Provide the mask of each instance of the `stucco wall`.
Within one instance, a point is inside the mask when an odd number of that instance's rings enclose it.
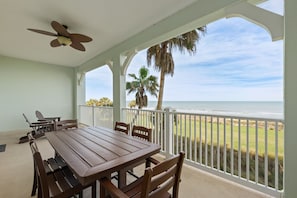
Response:
[[[46,116],[60,116],[64,119],[73,118],[74,112],[74,95],[75,80],[74,69],[70,67],[64,67],[53,65],[34,62],[0,56],[0,132],[14,130],[29,129],[27,124],[23,118],[22,113],[25,113],[31,122],[36,121],[35,111],[38,110],[42,112]]]

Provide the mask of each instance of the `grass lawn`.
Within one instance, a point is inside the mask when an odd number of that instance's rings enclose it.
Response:
[[[275,132],[275,123],[267,122],[265,126],[264,121],[258,121],[256,126],[255,121],[251,121],[241,120],[240,125],[237,118],[232,121],[227,119],[223,120],[212,119],[212,123],[209,119],[199,119],[187,118],[182,117],[177,124],[173,126],[173,130],[175,135],[188,137],[194,141],[196,137],[197,143],[201,139],[204,144],[206,142],[210,145],[217,145],[224,146],[224,143],[226,143],[227,149],[233,147],[234,150],[240,150],[255,153],[258,148],[258,155],[264,155],[266,151],[268,155],[275,156],[276,152],[276,144],[278,149],[278,156],[283,156],[284,152],[284,134],[283,127],[280,126],[278,132]],[[277,137],[278,141],[275,141]],[[247,126],[247,121],[249,123]],[[237,148],[240,146],[240,149]]]

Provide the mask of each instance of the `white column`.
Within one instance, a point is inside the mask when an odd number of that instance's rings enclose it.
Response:
[[[75,92],[74,90],[75,96],[72,96],[75,98],[74,107],[73,105],[74,113],[74,117],[80,119],[80,110],[79,105],[85,105],[85,92],[86,88],[85,81],[85,73],[83,72],[79,72],[75,71],[74,84]]]
[[[166,158],[168,158],[172,156],[173,152],[173,144],[172,146],[173,138],[173,128],[172,128],[174,121],[174,115],[169,113],[173,111],[173,109],[169,107],[167,107],[164,109],[165,113],[165,130],[166,146]]]
[[[118,121],[122,120],[123,117],[122,112],[122,108],[126,107],[126,83],[125,76],[122,71],[123,71],[123,65],[124,61],[122,57],[121,56],[113,58],[111,69],[113,74],[113,121]]]
[[[284,0],[285,6],[285,34],[284,47],[285,53],[284,57],[285,67],[284,83],[285,111],[285,192],[285,198],[291,198],[296,197],[297,193],[297,189],[296,185],[297,179],[297,156],[296,152],[297,148],[297,127],[296,123],[297,115],[297,77],[296,79],[297,71],[297,27],[296,16],[297,0]]]

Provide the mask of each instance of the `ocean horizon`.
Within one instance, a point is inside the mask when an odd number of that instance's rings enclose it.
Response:
[[[283,119],[284,114],[283,111],[283,101],[163,101],[163,109],[168,107],[173,109],[179,112],[200,113],[227,115],[241,116],[250,117],[257,117],[270,118]],[[149,101],[147,107],[142,109],[155,109],[158,101]],[[127,102],[128,107],[129,102]]]

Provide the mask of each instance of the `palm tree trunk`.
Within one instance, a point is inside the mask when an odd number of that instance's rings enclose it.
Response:
[[[162,110],[163,93],[164,91],[165,75],[164,70],[163,72],[163,68],[160,73],[160,83],[159,90],[158,101],[156,109],[158,110]]]

